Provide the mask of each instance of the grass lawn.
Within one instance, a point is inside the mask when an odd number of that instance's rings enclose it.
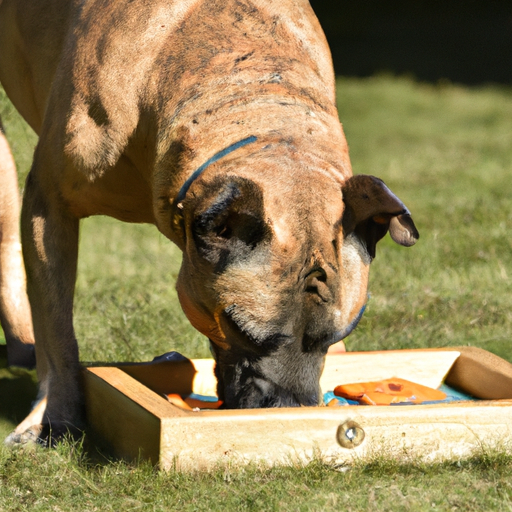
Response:
[[[366,80],[340,79],[338,83],[339,109],[349,143],[354,172],[380,176],[410,209],[422,237],[413,249],[400,248],[387,237],[378,246],[370,283],[371,299],[363,320],[346,342],[349,350],[362,350],[477,345],[512,362],[512,345],[509,341],[512,324],[512,184],[512,88],[487,87],[471,89],[446,84],[435,86],[416,83],[407,79],[382,76]],[[377,461],[357,464],[348,472],[339,472],[317,461],[306,467],[270,468],[224,468],[206,474],[159,473],[145,464],[134,465],[108,460],[77,445],[66,444],[55,450],[10,451],[0,446],[0,511],[7,510],[466,510],[512,510],[512,457],[500,452],[483,452],[473,459],[429,466],[419,461]],[[191,357],[209,357],[207,341],[190,327],[179,306],[173,285],[180,265],[180,253],[151,226],[123,224],[107,218],[89,218],[82,223],[79,268],[75,309],[75,324],[83,361],[148,360],[173,348]],[[8,399],[20,392],[33,393],[33,375],[0,369],[0,437],[5,437],[28,407]],[[0,109],[22,178],[27,174],[36,138],[15,113],[0,89]]]

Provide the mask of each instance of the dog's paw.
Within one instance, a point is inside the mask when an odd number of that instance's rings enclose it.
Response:
[[[42,425],[35,425],[20,433],[16,430],[9,434],[5,440],[5,445],[13,448],[25,446],[30,445],[34,445],[39,444],[38,440],[41,432],[42,432]]]
[[[44,447],[55,447],[57,444],[65,439],[78,439],[83,435],[83,431],[77,427],[64,423],[55,423],[50,426],[49,424],[37,425],[32,426],[22,432],[14,431],[6,438],[5,443],[7,446],[15,448],[30,445],[36,445]]]

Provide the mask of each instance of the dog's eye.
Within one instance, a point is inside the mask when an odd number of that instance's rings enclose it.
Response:
[[[263,239],[265,232],[265,226],[261,219],[255,217],[249,214],[243,213],[232,213],[213,229],[215,236],[223,240],[232,240],[236,239],[245,244],[253,247]]]
[[[217,228],[217,232],[216,235],[221,238],[228,239],[232,238],[232,230],[230,226],[226,225],[222,225]]]

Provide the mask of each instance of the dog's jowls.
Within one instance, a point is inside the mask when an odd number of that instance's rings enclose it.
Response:
[[[72,319],[80,218],[107,214],[123,221],[152,223],[183,251],[183,262],[177,285],[181,305],[193,325],[210,339],[217,363],[218,393],[228,408],[315,405],[320,401],[319,379],[327,349],[354,329],[366,302],[369,265],[375,254],[375,243],[389,231],[395,242],[410,246],[419,237],[406,207],[381,181],[370,176],[352,176],[348,150],[336,108],[334,74],[325,38],[307,0],[47,0],[0,0],[0,80],[14,105],[40,136],[25,191],[22,210],[22,238],[36,346],[40,399],[33,412],[8,439],[14,444],[84,426],[78,350]]]

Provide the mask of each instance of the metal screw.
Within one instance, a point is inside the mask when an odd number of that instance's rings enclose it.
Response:
[[[352,449],[360,445],[364,441],[365,437],[365,433],[361,426],[356,422],[351,420],[347,420],[347,421],[339,425],[336,433],[336,437],[337,441],[341,446],[345,448]]]

